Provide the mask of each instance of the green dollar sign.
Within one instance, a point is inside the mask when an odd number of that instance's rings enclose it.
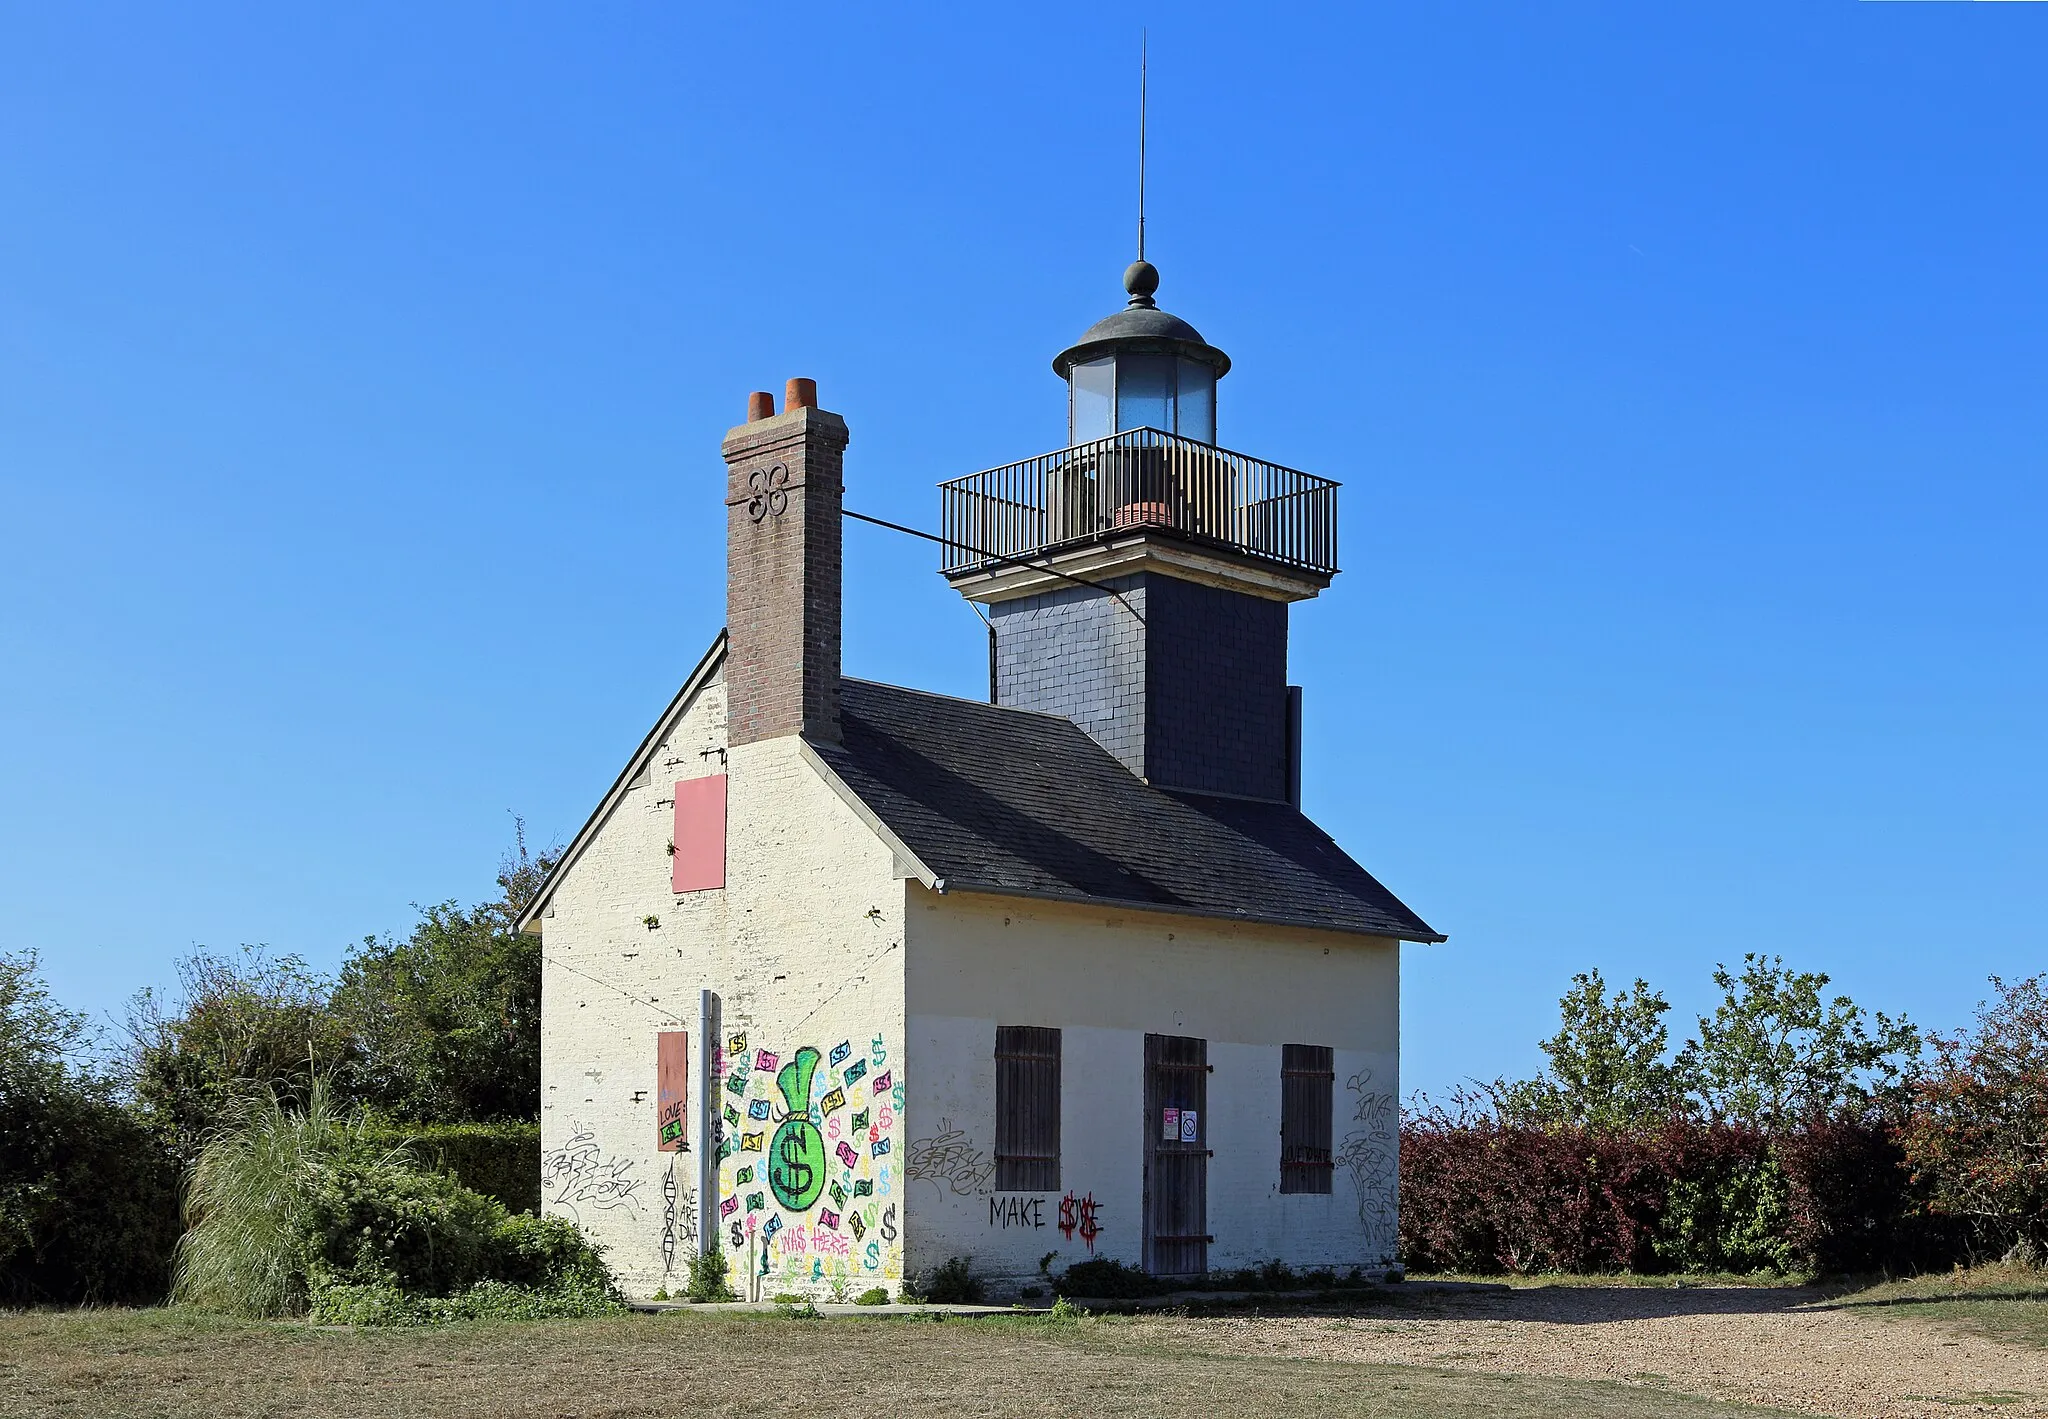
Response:
[[[779,1203],[788,1211],[805,1212],[817,1201],[825,1181],[825,1148],[823,1136],[809,1117],[811,1085],[821,1057],[818,1050],[807,1046],[798,1049],[791,1062],[778,1071],[777,1084],[788,1110],[770,1145],[768,1167],[768,1181]]]

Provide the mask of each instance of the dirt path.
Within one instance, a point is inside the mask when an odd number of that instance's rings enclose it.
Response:
[[[1424,1365],[1451,1369],[1633,1383],[1850,1419],[1916,1419],[1976,1412],[2048,1417],[2048,1351],[2001,1344],[1945,1323],[1835,1305],[1820,1292],[1790,1289],[1704,1288],[1678,1290],[1561,1285],[1512,1291],[1439,1292],[1420,1289],[1374,1314],[1345,1317],[1283,1316],[1146,1322],[1176,1329],[1175,1341],[1225,1353]]]

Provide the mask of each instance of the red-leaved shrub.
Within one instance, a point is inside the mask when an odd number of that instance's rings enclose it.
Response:
[[[1957,1250],[1958,1234],[1929,1215],[1883,1122],[1838,1117],[1775,1133],[1735,1124],[1675,1121],[1658,1131],[1626,1135],[1503,1125],[1493,1118],[1438,1114],[1407,1121],[1400,1144],[1400,1236],[1402,1261],[1412,1270],[1486,1273],[1913,1269],[1946,1263]]]

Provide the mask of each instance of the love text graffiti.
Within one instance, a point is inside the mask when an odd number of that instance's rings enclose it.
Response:
[[[1103,1231],[1099,1220],[1100,1206],[1091,1193],[1078,1197],[1070,1192],[1063,1197],[1059,1205],[1059,1229],[1065,1238],[1072,1240],[1078,1236],[1085,1244],[1090,1254],[1094,1252],[1095,1240]]]

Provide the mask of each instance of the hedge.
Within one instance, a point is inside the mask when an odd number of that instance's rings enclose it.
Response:
[[[1417,1271],[1507,1272],[1838,1271],[1910,1270],[1946,1265],[1965,1254],[1965,1239],[1953,1222],[1931,1215],[1888,1128],[1859,1120],[1828,1120],[1776,1135],[1737,1125],[1677,1122],[1644,1136],[1507,1126],[1485,1122],[1411,1121],[1402,1131],[1400,1158],[1400,1239],[1403,1264]]]
[[[153,1132],[115,1103],[75,1086],[22,1094],[0,1091],[0,1306],[55,1304],[151,1304],[162,1298],[180,1231],[177,1163]]]
[[[497,1199],[512,1213],[540,1211],[540,1150],[538,1125],[530,1123],[397,1124],[373,1131],[372,1140],[385,1146],[404,1146],[423,1165],[449,1174],[470,1189]]]

